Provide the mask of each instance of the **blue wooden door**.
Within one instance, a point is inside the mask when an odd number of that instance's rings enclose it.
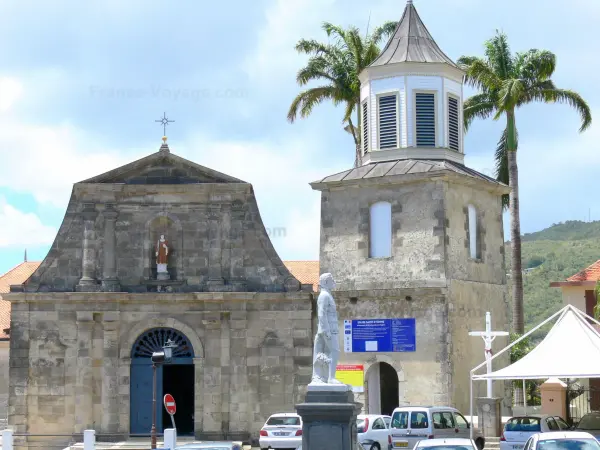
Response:
[[[130,414],[131,426],[130,434],[138,434],[149,435],[152,427],[152,400],[153,374],[151,364],[138,364],[132,363],[131,368]],[[162,382],[163,374],[162,367],[158,366],[157,371],[156,410],[156,424],[157,432],[162,432],[162,399],[163,395],[162,390]]]

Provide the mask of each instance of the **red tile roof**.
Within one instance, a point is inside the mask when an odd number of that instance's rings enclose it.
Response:
[[[7,272],[3,275],[0,275],[0,340],[9,338],[9,335],[3,330],[10,328],[10,319],[11,303],[2,299],[2,294],[10,292],[10,286],[24,283],[33,273],[39,266],[42,262],[23,262]]]
[[[319,260],[315,261],[283,261],[284,264],[292,274],[295,277],[303,284],[312,284],[314,293],[318,291],[319,277],[320,277],[319,270]]]
[[[598,281],[600,278],[600,259],[594,263],[585,269],[566,279],[570,282],[585,281]]]

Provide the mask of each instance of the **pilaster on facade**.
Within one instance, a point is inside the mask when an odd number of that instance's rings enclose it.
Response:
[[[102,285],[102,289],[105,291],[118,291],[119,287],[117,276],[116,249],[116,237],[115,226],[117,218],[119,214],[114,204],[106,204],[103,214],[105,220],[104,239],[104,259]]]
[[[118,343],[119,321],[118,312],[105,312],[103,319],[103,354],[102,377],[102,403],[103,407],[102,426],[102,431],[106,433],[117,433],[119,426],[119,411],[118,404],[119,400],[118,383]]]
[[[92,291],[97,290],[96,269],[96,239],[95,222],[98,215],[95,203],[85,203],[81,215],[83,219],[82,254],[82,276],[77,287],[79,291]]]
[[[78,353],[77,354],[78,368],[77,366],[75,385],[75,408],[76,408],[74,433],[81,433],[86,429],[91,429],[94,427],[93,418],[93,398],[92,400],[93,383],[91,345],[94,325],[93,312],[87,311],[77,311],[76,316]]]

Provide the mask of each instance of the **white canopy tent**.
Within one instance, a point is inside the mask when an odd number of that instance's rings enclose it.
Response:
[[[504,353],[519,342],[526,338],[538,329],[557,317],[556,322],[545,338],[537,346],[521,359],[506,367],[493,372],[476,375],[475,372],[485,366],[485,361],[470,371],[470,407],[471,423],[473,419],[473,380],[517,380],[555,378],[600,378],[600,332],[588,322],[590,321],[600,326],[600,323],[571,305],[567,305],[556,313],[514,342],[492,356],[492,360]]]

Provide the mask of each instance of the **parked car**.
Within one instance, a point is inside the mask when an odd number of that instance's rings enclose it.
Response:
[[[600,443],[596,440],[592,434],[586,432],[568,431],[570,432],[560,431],[556,431],[545,433],[537,433],[531,436],[527,441],[523,450],[600,450]]]
[[[475,441],[465,438],[449,438],[447,439],[429,439],[418,441],[413,450],[429,449],[436,450],[477,450],[477,447]]]
[[[365,450],[387,450],[390,442],[390,430],[388,425],[391,421],[391,416],[375,415],[357,415],[357,425],[358,441]],[[386,425],[386,418],[388,420]]]
[[[175,447],[175,450],[242,450],[241,444],[232,442],[206,442],[202,443],[191,443],[180,446]]]
[[[354,450],[363,450],[363,447],[357,442],[355,446]],[[295,450],[302,450],[302,445],[301,445]]]
[[[596,439],[600,439],[600,413],[593,412],[584,415],[579,422],[574,430],[591,433]]]
[[[560,416],[540,415],[515,416],[509,419],[503,429],[500,439],[500,450],[522,450],[530,436],[536,433],[542,433],[554,431],[569,430],[571,428]]]
[[[470,439],[470,424],[458,410],[452,407],[423,407],[412,406],[396,408],[392,414],[391,429],[391,445],[394,449],[403,448],[413,448],[418,441],[425,439],[436,439],[463,438]],[[478,449],[482,450],[485,444],[483,434],[478,430],[474,428],[474,441]]]
[[[260,432],[259,441],[260,448],[263,450],[270,449],[296,449],[302,444],[302,421],[300,415],[293,413],[278,413],[270,416],[265,423]]]

